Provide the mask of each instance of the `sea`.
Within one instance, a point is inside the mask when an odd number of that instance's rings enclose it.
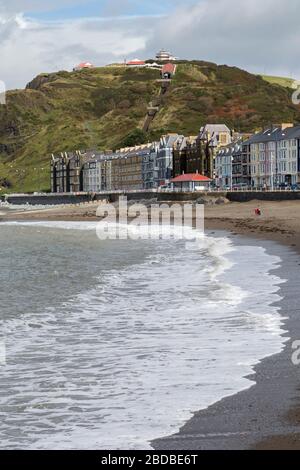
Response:
[[[254,382],[248,376],[262,359],[281,351],[286,341],[283,318],[279,305],[281,284],[286,281],[279,276],[280,256],[270,255],[263,246],[237,242],[224,232],[207,233],[193,244],[180,239],[98,240],[95,222],[62,222],[9,222],[0,224],[0,364],[0,449],[151,449],[151,440],[176,433],[196,411],[204,409],[221,399],[253,386]]]

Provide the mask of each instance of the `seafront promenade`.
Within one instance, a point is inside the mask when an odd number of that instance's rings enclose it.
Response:
[[[218,199],[225,198],[232,202],[247,202],[256,200],[261,201],[289,201],[300,200],[300,191],[229,191],[186,192],[149,190],[145,191],[118,191],[95,193],[81,193],[29,194],[11,194],[0,196],[0,201],[15,205],[44,205],[79,204],[94,201],[103,201],[116,202],[120,196],[126,196],[129,201],[134,200],[138,201],[155,199],[158,202],[174,201],[176,202],[195,201],[200,200],[204,197],[214,198]]]

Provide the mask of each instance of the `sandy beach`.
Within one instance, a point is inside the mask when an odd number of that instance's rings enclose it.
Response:
[[[230,203],[222,205],[207,206],[205,210],[205,228],[209,231],[220,230],[229,232],[238,244],[261,244],[272,254],[280,254],[283,260],[279,276],[289,281],[280,288],[283,299],[280,304],[282,315],[287,318],[285,326],[289,340],[286,344],[284,351],[278,355],[267,358],[257,365],[252,379],[254,384],[252,388],[225,399],[209,408],[196,414],[176,435],[165,439],[159,439],[153,443],[155,449],[189,450],[218,449],[300,449],[300,385],[299,368],[291,362],[292,342],[300,339],[300,328],[298,298],[299,293],[300,237],[300,205],[298,201],[270,202],[253,201],[246,203]],[[0,208],[0,221],[17,220],[65,220],[70,221],[97,220],[96,213],[98,202],[74,206],[66,206],[40,210],[10,211]],[[254,212],[258,206],[263,214],[259,218]]]
[[[216,229],[223,230],[227,230],[233,233],[254,237],[257,239],[266,239],[275,241],[292,247],[296,249],[300,252],[300,205],[298,201],[284,201],[280,202],[258,201],[253,201],[244,203],[233,203],[209,206],[205,206],[205,229],[210,230]],[[66,205],[59,207],[41,209],[23,210],[14,210],[8,211],[0,207],[0,221],[11,220],[45,220],[50,221],[63,220],[70,221],[99,220],[95,214],[99,205],[98,201],[89,203],[76,205]],[[262,214],[259,218],[254,212],[257,207],[261,209]]]

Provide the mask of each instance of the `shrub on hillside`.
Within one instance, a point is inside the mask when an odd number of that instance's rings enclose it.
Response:
[[[122,148],[125,147],[132,147],[134,146],[143,144],[147,142],[147,134],[142,130],[137,128],[131,132],[121,141],[119,146]]]

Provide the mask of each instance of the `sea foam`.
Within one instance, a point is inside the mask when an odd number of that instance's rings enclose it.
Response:
[[[20,317],[1,320],[1,332],[6,339],[8,354],[8,365],[0,370],[0,378],[5,387],[0,398],[0,409],[9,420],[3,420],[0,426],[2,448],[65,449],[148,449],[152,439],[176,432],[197,410],[205,408],[224,397],[250,387],[252,383],[247,377],[262,358],[280,351],[285,343],[282,317],[274,302],[280,299],[279,290],[282,280],[272,272],[280,263],[280,257],[268,255],[263,247],[237,246],[227,237],[204,236],[191,246],[187,246],[184,240],[128,241],[128,248],[133,242],[138,250],[145,244],[151,244],[151,253],[144,259],[116,269],[106,265],[101,268],[93,288],[82,290],[75,296],[55,306],[45,306],[37,312],[25,311]],[[64,229],[73,230],[76,249],[84,249],[82,238],[76,237],[76,230],[95,230],[96,223],[54,222],[22,223],[23,228],[30,226],[32,230]],[[107,242],[106,249],[114,253],[116,246],[113,241]],[[83,255],[80,263],[86,263]]]

